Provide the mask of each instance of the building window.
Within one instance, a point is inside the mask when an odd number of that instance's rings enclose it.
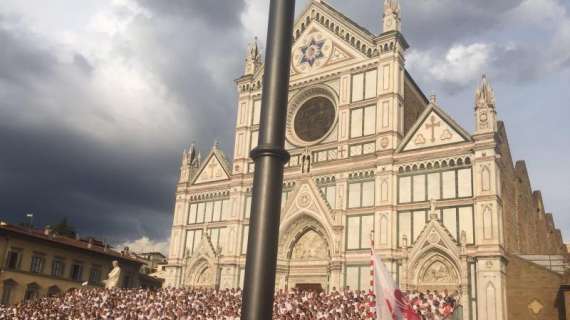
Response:
[[[18,269],[19,267],[21,252],[20,250],[14,250],[14,249],[9,251],[7,255],[6,266],[7,269]]]
[[[353,182],[349,184],[348,193],[348,208],[370,207],[374,205],[374,181]]]
[[[252,125],[258,125],[260,122],[261,103],[261,100],[255,100],[253,103],[253,110],[252,121]]]
[[[226,246],[226,232],[227,228],[223,227],[221,228],[208,228],[207,232],[210,238],[212,244],[215,250],[217,251],[220,249],[224,250]]]
[[[10,279],[4,281],[3,286],[3,290],[1,299],[0,304],[5,305],[9,305],[10,303],[12,292],[13,289],[16,285],[15,281],[14,281]]]
[[[25,301],[29,300],[33,300],[39,297],[39,286],[35,283],[30,283],[26,288],[24,299]]]
[[[404,246],[403,240],[405,239],[407,247],[416,241],[419,235],[424,228],[427,222],[427,210],[416,210],[414,211],[406,211],[398,213],[398,243],[400,247]]]
[[[259,131],[256,130],[251,132],[250,141],[250,150],[255,149],[253,148],[257,147],[259,138]]]
[[[82,279],[82,271],[83,267],[82,264],[78,263],[74,263],[73,265],[72,263],[70,274],[71,279],[75,281],[81,281]]]
[[[347,216],[346,239],[346,246],[347,250],[370,249],[371,234],[374,229],[374,217],[371,213],[370,215],[352,216]]]
[[[377,92],[377,70],[375,69],[365,72],[352,75],[352,84],[351,101],[353,102],[360,101],[364,99],[368,99],[376,97]]]
[[[358,266],[347,266],[345,273],[345,288],[347,287],[351,290],[366,290],[370,289],[370,266],[366,265],[362,265]]]
[[[98,267],[92,267],[90,271],[89,279],[89,283],[91,283],[96,284],[101,282],[101,269]]]
[[[229,199],[222,199],[218,200],[214,200],[206,202],[195,203],[191,203],[189,213],[188,220],[188,224],[192,224],[208,222],[214,222],[221,221],[229,219],[230,213],[230,203]]]
[[[186,233],[186,243],[184,252],[184,256],[190,256],[198,245],[202,237],[202,229],[197,229],[193,230],[187,230]]]
[[[399,203],[406,203],[421,202],[431,200],[465,198],[472,197],[472,173],[471,168],[460,168],[451,170],[403,176],[398,177],[399,185],[398,199]]]
[[[464,230],[466,239],[466,244],[474,244],[474,227],[473,222],[474,218],[472,206],[466,206],[464,207],[459,207],[443,208],[441,211],[442,220],[443,224],[446,228],[452,235],[455,240],[461,241],[461,234]]]
[[[332,209],[336,209],[336,185],[332,184],[333,185],[329,185],[321,186],[320,189],[329,205]]]
[[[465,206],[463,207],[451,207],[436,210],[436,216],[442,223],[456,241],[461,241],[461,234],[464,230],[465,236],[466,244],[474,244],[473,206]],[[404,247],[403,239],[405,238],[408,246],[415,242],[424,228],[428,220],[429,211],[425,210],[416,210],[414,211],[403,211],[398,213],[398,247]]]
[[[251,214],[252,201],[252,197],[251,195],[247,195],[245,198],[245,206],[244,217],[247,219],[249,219]]]
[[[249,227],[248,225],[244,225],[243,229],[242,238],[241,254],[246,254],[247,250],[248,238],[249,231]]]
[[[51,275],[57,277],[62,277],[64,273],[64,264],[63,260],[57,258],[53,260],[52,265],[52,270]]]
[[[31,261],[30,272],[35,273],[42,273],[45,259],[43,256],[37,255],[33,255]]]
[[[350,111],[350,137],[354,138],[373,134],[375,133],[376,115],[376,106],[375,105],[359,108],[355,108]]]

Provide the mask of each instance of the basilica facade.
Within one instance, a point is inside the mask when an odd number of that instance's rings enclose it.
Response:
[[[475,98],[461,107],[473,109],[474,132],[469,132],[449,116],[434,97],[427,98],[406,69],[405,60],[408,44],[401,30],[400,8],[395,0],[385,1],[382,34],[376,35],[361,27],[325,2],[313,0],[297,19],[294,30],[285,147],[292,156],[285,166],[276,282],[276,288],[311,287],[327,291],[340,288],[368,289],[371,236],[376,254],[381,255],[400,287],[406,290],[446,289],[460,292],[465,319],[506,319],[514,305],[511,289],[524,282],[509,277],[509,268],[517,267],[519,271],[536,265],[539,274],[560,283],[566,268],[566,249],[551,214],[545,212],[540,193],[531,189],[524,162],[511,160],[505,125],[498,117],[493,90],[485,76],[474,86]],[[229,161],[216,144],[203,160],[194,146],[184,152],[177,190],[165,286],[243,287],[254,165],[248,152],[257,146],[261,104],[263,65],[257,44],[252,42],[246,55],[244,73],[236,82],[238,93],[233,161]],[[543,313],[549,305],[548,298],[539,296],[523,301],[524,307],[532,302]]]

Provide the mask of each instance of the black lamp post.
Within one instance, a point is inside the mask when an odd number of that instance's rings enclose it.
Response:
[[[289,155],[284,147],[290,66],[295,0],[271,0],[270,7],[263,84],[259,145],[249,153],[255,164],[251,217],[249,231],[243,295],[242,300],[241,318],[249,320],[264,320],[271,319],[272,315],[279,227],[284,164],[289,160]]]

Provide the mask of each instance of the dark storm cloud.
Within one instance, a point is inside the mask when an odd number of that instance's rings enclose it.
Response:
[[[53,116],[45,113],[46,106],[51,101],[43,101],[37,98],[48,98],[37,88],[48,85],[53,90],[68,90],[64,77],[77,68],[86,71],[93,70],[83,56],[76,55],[72,64],[62,64],[48,51],[41,48],[34,38],[24,32],[12,33],[0,28],[0,41],[3,45],[0,56],[0,188],[0,218],[16,223],[23,221],[26,213],[31,212],[35,214],[35,223],[40,225],[57,223],[65,215],[83,233],[94,234],[114,241],[142,233],[157,237],[165,235],[160,227],[167,228],[176,172],[178,157],[172,150],[161,148],[162,154],[149,154],[144,151],[119,145],[103,144],[58,122]],[[59,102],[73,104],[88,102],[75,100],[76,96],[69,94],[70,101]],[[41,118],[40,122],[30,122],[29,118]],[[63,111],[58,118],[63,120],[66,115]],[[131,223],[120,223],[121,218]]]
[[[18,124],[3,122],[0,127],[0,150],[4,150],[0,159],[0,172],[1,216],[16,223],[24,220],[25,213],[34,212],[35,220],[39,225],[56,223],[64,216],[68,217],[73,225],[77,226],[81,233],[98,235],[109,239],[118,240],[126,236],[135,236],[141,232],[154,237],[163,236],[159,227],[167,228],[168,222],[163,212],[170,210],[172,194],[178,159],[170,154],[154,155],[135,150],[124,150],[118,146],[101,145],[72,131],[52,126],[23,128]],[[135,217],[141,224],[133,223]]]
[[[91,234],[115,242],[147,236],[153,239],[164,239],[169,235],[175,185],[178,173],[180,152],[193,140],[198,141],[205,156],[215,138],[220,138],[223,146],[232,146],[235,105],[235,86],[232,80],[240,76],[245,48],[239,15],[244,6],[243,1],[139,1],[152,14],[136,16],[129,25],[125,37],[117,36],[113,52],[127,61],[137,60],[163,82],[167,99],[173,99],[186,108],[187,118],[178,119],[161,139],[174,140],[166,145],[132,136],[133,145],[121,140],[101,141],[82,129],[82,118],[71,120],[70,114],[85,112],[109,124],[117,120],[101,109],[101,103],[90,87],[90,78],[99,67],[81,53],[71,53],[71,62],[62,62],[57,56],[59,47],[30,32],[26,26],[11,20],[9,28],[0,15],[0,151],[0,218],[15,223],[24,220],[26,212],[33,212],[36,225],[54,224],[65,215],[84,235]],[[127,9],[118,7],[115,15],[128,15]],[[192,132],[190,136],[180,137],[179,132]],[[192,128],[183,131],[179,127]]]

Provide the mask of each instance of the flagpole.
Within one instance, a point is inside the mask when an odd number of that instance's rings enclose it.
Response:
[[[369,302],[369,310],[368,315],[370,319],[375,319],[376,317],[376,304],[374,292],[375,285],[374,282],[374,231],[373,229],[370,233],[370,255],[371,253],[370,260],[370,277]]]

